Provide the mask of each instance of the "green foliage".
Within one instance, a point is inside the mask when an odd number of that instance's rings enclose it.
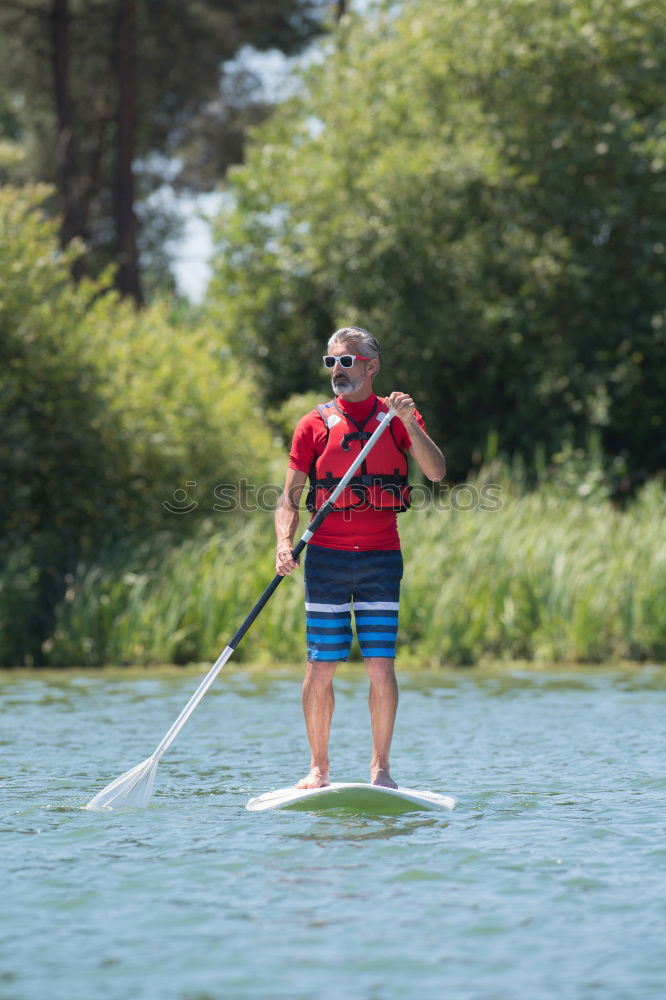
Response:
[[[294,394],[288,397],[277,410],[270,415],[272,423],[278,433],[282,452],[289,451],[295,426],[300,419],[319,404],[331,397],[332,392],[323,387],[324,391]]]
[[[79,561],[109,549],[118,539],[158,534],[165,541],[183,538],[213,514],[215,486],[248,477],[263,481],[269,474],[272,442],[252,385],[210,324],[178,322],[164,303],[140,312],[105,289],[105,282],[72,284],[68,273],[75,249],[62,253],[57,249],[56,223],[44,219],[39,208],[46,189],[20,189],[0,188],[0,272],[3,276],[0,315],[0,521],[3,527],[0,555],[6,562],[2,582],[7,598],[0,601],[0,662],[13,663],[41,656],[41,642],[50,634],[52,609]],[[169,501],[177,512],[187,506],[173,497],[179,489],[199,505],[193,514],[172,513],[162,505]],[[17,599],[26,613],[17,614]]]
[[[409,596],[405,609],[401,603],[401,628],[413,658],[468,665],[482,658],[517,659],[563,662],[653,658],[661,661],[666,653],[666,636],[659,613],[654,617],[658,593],[666,581],[666,549],[661,541],[666,513],[664,487],[656,482],[649,485],[625,514],[601,499],[582,500],[548,488],[523,495],[514,494],[509,485],[502,491],[503,510],[483,513],[452,510],[441,538],[441,514],[411,522],[403,542],[411,570],[407,582]],[[433,588],[433,577],[442,582]]]
[[[406,567],[401,599],[399,657],[402,665],[469,665],[482,660],[520,659],[555,662],[666,659],[666,620],[663,613],[663,595],[666,590],[666,496],[662,482],[650,482],[623,513],[599,495],[564,495],[561,481],[543,485],[537,493],[517,491],[505,471],[490,478],[502,488],[485,510],[479,505],[483,479],[470,484],[466,493],[445,492],[425,509],[412,511],[400,521]],[[112,559],[80,565],[60,606],[48,654],[51,664],[158,663],[215,660],[273,575],[274,543],[270,516],[255,515],[241,522],[236,516],[221,534],[194,538],[165,553],[150,542],[134,551],[117,550]],[[235,659],[257,663],[298,662],[305,656],[302,575],[286,578],[236,652]]]
[[[0,272],[4,276],[0,305],[0,401],[3,431],[0,447],[0,505],[4,546],[19,547],[28,543],[44,558],[53,545],[64,551],[73,542],[82,523],[92,523],[100,506],[106,506],[104,485],[99,476],[100,456],[105,453],[105,429],[99,421],[97,399],[99,375],[92,365],[81,360],[82,332],[87,313],[103,287],[85,284],[74,290],[69,279],[69,267],[77,250],[57,253],[56,224],[42,220],[38,209],[49,189],[20,190],[5,187],[0,190]],[[120,471],[112,466],[104,479],[117,483]]]
[[[302,92],[256,133],[245,166],[232,171],[229,205],[220,219],[217,265],[210,306],[238,350],[259,361],[266,397],[274,401],[314,385],[322,343],[335,327],[352,322],[373,329],[386,349],[379,389],[409,388],[447,452],[451,474],[459,478],[481,459],[490,434],[497,434],[501,454],[526,456],[584,445],[591,431],[598,433],[605,456],[625,462],[635,480],[663,467],[666,456],[663,409],[666,381],[665,184],[666,142],[662,95],[666,71],[666,24],[657,5],[589,0],[536,4],[530,0],[423,0],[405,5],[385,4],[385,14],[351,22],[325,59],[308,70]]]

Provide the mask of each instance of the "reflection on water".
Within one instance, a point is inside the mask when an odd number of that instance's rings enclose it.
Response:
[[[350,843],[407,836],[418,830],[422,830],[436,826],[440,828],[446,827],[450,821],[444,819],[427,817],[420,819],[401,817],[386,817],[370,819],[362,816],[352,815],[343,810],[327,810],[325,819],[313,814],[308,829],[295,832],[287,832],[283,835],[289,839],[320,842],[337,841]]]

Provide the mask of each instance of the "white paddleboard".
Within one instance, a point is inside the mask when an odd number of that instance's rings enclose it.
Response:
[[[259,811],[271,809],[311,810],[315,811],[336,808],[364,814],[386,814],[391,815],[422,810],[435,811],[452,810],[455,805],[455,798],[434,792],[399,787],[394,789],[363,783],[333,783],[325,787],[313,789],[286,788],[270,791],[248,801],[246,809],[250,811]]]

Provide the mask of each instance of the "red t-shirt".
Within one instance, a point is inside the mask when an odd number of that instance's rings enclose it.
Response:
[[[400,548],[395,512],[390,510],[350,509],[330,512],[308,544],[340,550],[396,550]],[[294,433],[290,454],[289,468],[308,474],[316,459],[323,453],[327,438],[326,428],[319,414],[313,410],[299,421]],[[350,402],[338,396],[337,403],[341,410],[358,422],[363,422],[372,412],[376,398],[373,393],[369,398],[360,402]],[[411,439],[400,419],[395,417],[391,424],[396,443],[401,450],[408,451],[411,445]],[[420,414],[415,410],[416,420],[425,431],[425,424]]]

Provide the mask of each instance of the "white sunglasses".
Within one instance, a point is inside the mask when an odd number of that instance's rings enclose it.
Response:
[[[333,369],[336,363],[339,363],[342,368],[352,368],[355,360],[365,361],[369,361],[372,359],[359,355],[346,354],[339,356],[335,356],[327,355],[323,356],[324,365],[329,369]]]

